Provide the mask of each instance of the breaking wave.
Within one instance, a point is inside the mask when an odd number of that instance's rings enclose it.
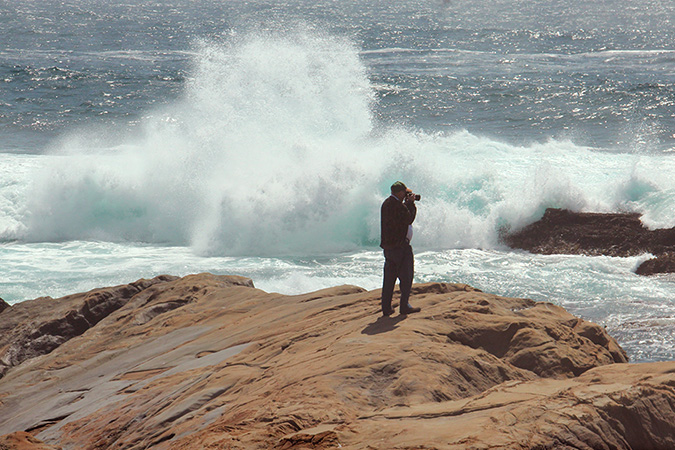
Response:
[[[60,141],[57,151],[47,156],[31,187],[25,189],[25,209],[17,208],[18,198],[4,196],[6,226],[2,238],[35,242],[78,240],[129,241],[188,245],[201,255],[318,254],[378,246],[379,237],[379,206],[392,182],[401,179],[422,195],[414,240],[416,248],[489,248],[498,246],[498,232],[501,227],[517,227],[539,217],[547,206],[599,211],[632,210],[643,212],[649,226],[673,226],[674,181],[666,175],[675,171],[675,163],[665,156],[609,153],[554,140],[525,147],[515,146],[463,132],[432,134],[378,124],[371,113],[376,94],[356,45],[348,40],[305,30],[282,34],[249,34],[224,43],[204,42],[196,49],[192,72],[181,99],[164,109],[150,112],[144,120],[142,136],[119,136],[93,149],[92,141],[100,130],[79,131]]]

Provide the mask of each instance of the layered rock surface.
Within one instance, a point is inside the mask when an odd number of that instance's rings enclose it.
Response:
[[[577,254],[627,257],[651,253],[657,257],[645,262],[636,272],[645,275],[657,273],[675,272],[675,228],[651,230],[647,229],[640,220],[640,215],[632,213],[580,213],[562,209],[546,209],[544,216],[540,220],[512,233],[505,233],[502,237],[503,241],[512,248],[524,249],[533,253],[546,254]]]
[[[25,432],[14,432],[0,437],[0,450],[60,450],[60,448],[47,445],[37,439],[29,433]]]
[[[413,286],[413,300],[423,311],[416,315],[380,317],[379,292],[346,285],[300,296],[287,296],[259,291],[246,278],[203,274],[177,279],[166,277],[132,284],[142,287],[121,306],[81,333],[63,342],[48,353],[27,359],[9,368],[0,383],[0,434],[27,431],[45,443],[35,448],[92,449],[254,449],[285,448],[420,449],[675,448],[675,363],[628,365],[625,354],[603,328],[577,318],[554,304],[494,296],[465,285],[434,283]],[[56,300],[40,299],[46,313],[41,320],[52,321],[80,310],[87,293]],[[23,322],[11,319],[15,327],[3,326],[17,337]],[[8,312],[21,306],[15,305],[0,314],[0,325]]]
[[[0,321],[0,378],[4,375],[8,369],[28,359],[48,353],[73,337],[80,335],[129,301],[132,297],[155,284],[173,280],[178,277],[162,276],[149,280],[140,280],[134,283],[110,288],[97,289],[87,293],[67,296],[55,301],[49,297],[23,302],[12,307],[3,301],[0,301],[0,311],[2,315]]]

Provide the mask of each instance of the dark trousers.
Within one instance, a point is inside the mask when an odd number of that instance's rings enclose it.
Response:
[[[391,306],[394,288],[397,280],[400,280],[400,289],[401,295],[400,308],[407,308],[414,274],[414,260],[412,248],[408,243],[404,246],[392,249],[384,249],[384,255],[385,259],[383,284],[381,302],[383,312],[391,310]]]

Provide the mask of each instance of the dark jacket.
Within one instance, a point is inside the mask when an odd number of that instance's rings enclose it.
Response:
[[[400,247],[408,243],[407,236],[408,227],[415,219],[417,210],[414,202],[404,203],[400,201],[394,196],[389,196],[383,203],[381,209],[381,242],[380,246],[384,249],[390,249]]]

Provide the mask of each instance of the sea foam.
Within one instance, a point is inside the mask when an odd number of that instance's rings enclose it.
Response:
[[[13,234],[6,230],[3,237],[35,242],[74,240],[127,241],[187,245],[200,255],[275,255],[316,254],[376,248],[379,242],[379,207],[392,182],[401,179],[422,196],[413,240],[417,249],[496,248],[500,229],[518,227],[538,218],[548,206],[597,211],[631,210],[644,213],[646,223],[653,227],[675,225],[672,195],[675,181],[662,174],[673,173],[675,163],[660,155],[609,152],[578,146],[570,141],[551,141],[525,146],[511,145],[461,131],[437,135],[379,123],[372,113],[376,95],[356,44],[346,39],[303,30],[288,34],[258,33],[232,37],[227,43],[203,42],[196,47],[192,72],[181,99],[162,109],[147,112],[141,136],[118,136],[102,147],[91,148],[91,129],[64,138],[34,179],[21,211],[10,211]]]

